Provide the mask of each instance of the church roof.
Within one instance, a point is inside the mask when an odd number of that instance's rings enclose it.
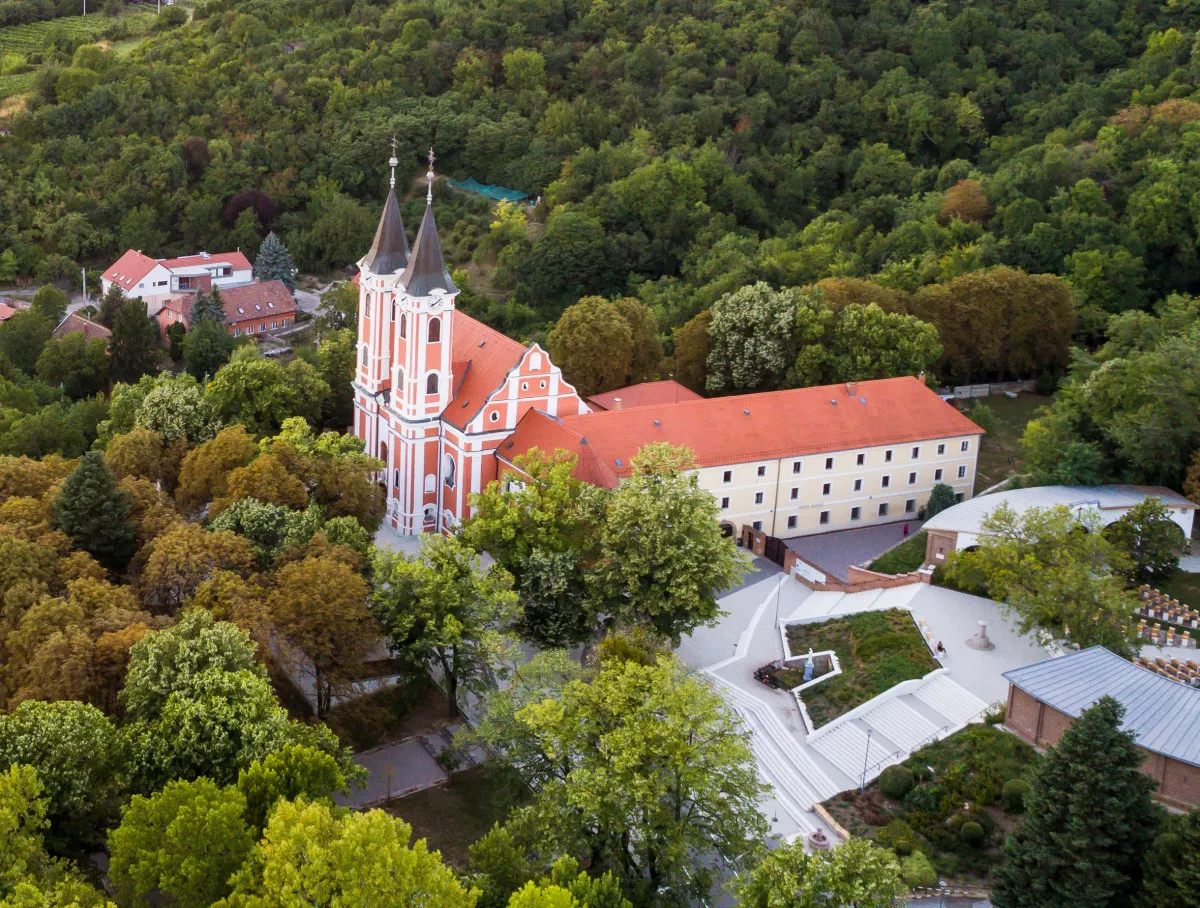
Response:
[[[478,414],[491,396],[502,386],[510,371],[519,364],[528,348],[457,309],[454,314],[454,325],[452,343],[452,366],[456,387],[451,390],[454,396],[443,412],[443,419],[462,430]]]
[[[454,294],[458,292],[445,265],[443,254],[432,210],[432,205],[427,205],[408,264],[401,278],[401,282],[410,296],[427,297],[435,290],[440,290],[448,294]]]
[[[514,458],[536,448],[550,456],[560,449],[576,456],[577,461],[574,474],[580,480],[604,488],[616,488],[619,478],[617,471],[608,465],[581,431],[586,425],[581,424],[574,428],[565,425],[563,419],[552,417],[539,410],[530,409],[519,421],[515,430],[501,445],[497,452],[500,459],[512,465]]]
[[[371,248],[364,259],[364,263],[374,274],[390,274],[405,268],[409,262],[410,252],[395,192],[393,187],[389,191]]]

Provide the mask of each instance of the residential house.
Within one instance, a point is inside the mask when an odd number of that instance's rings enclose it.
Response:
[[[281,280],[273,280],[248,284],[220,290],[227,328],[230,334],[236,337],[264,335],[290,327],[295,322],[296,306],[293,296]],[[165,343],[167,329],[174,323],[181,322],[186,327],[190,327],[193,294],[175,294],[165,299],[156,317]]]

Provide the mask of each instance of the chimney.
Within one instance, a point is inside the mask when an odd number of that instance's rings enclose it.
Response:
[[[856,382],[852,381],[848,381],[845,385],[847,394],[848,396],[853,397],[855,396],[856,386]]]
[[[613,410],[622,410],[622,400],[619,396],[613,399]]]

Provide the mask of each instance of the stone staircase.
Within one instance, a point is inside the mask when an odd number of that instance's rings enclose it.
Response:
[[[808,738],[808,744],[840,771],[857,782],[874,780],[887,766],[901,762],[913,752],[932,740],[946,737],[980,716],[988,705],[942,672],[921,680],[904,691],[858,708],[815,731]]]
[[[767,783],[774,789],[775,799],[806,834],[822,827],[811,810],[814,805],[845,789],[845,785],[837,782],[816,762],[806,749],[783,724],[770,705],[713,675],[731,705],[739,714],[752,733],[751,745]]]

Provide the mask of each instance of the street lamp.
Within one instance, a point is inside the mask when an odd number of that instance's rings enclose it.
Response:
[[[863,772],[860,781],[860,795],[865,791],[865,778],[868,765],[870,740],[874,729],[868,728],[867,733],[867,741],[864,756]]]

